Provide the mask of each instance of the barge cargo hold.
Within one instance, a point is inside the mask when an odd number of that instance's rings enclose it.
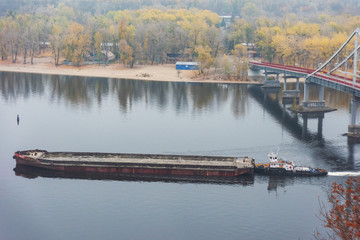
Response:
[[[202,156],[180,155],[135,154],[119,153],[103,153],[81,152],[48,152],[44,150],[28,150],[24,151],[18,151],[13,155],[17,165],[24,165],[59,171],[69,172],[108,173],[135,174],[164,175],[210,176],[223,177],[231,177],[246,174],[253,174],[255,163],[254,159],[247,157]]]

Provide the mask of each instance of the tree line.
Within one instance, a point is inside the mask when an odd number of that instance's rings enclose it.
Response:
[[[105,14],[98,15],[75,10],[70,6],[61,3],[55,7],[49,4],[46,9],[23,14],[11,12],[0,18],[0,53],[2,60],[11,58],[11,62],[17,62],[20,53],[24,63],[33,62],[34,56],[38,55],[41,48],[45,46],[50,46],[55,65],[61,64],[60,59],[66,59],[70,61],[76,66],[82,65],[87,55],[95,56],[107,64],[108,52],[113,52],[116,60],[132,68],[136,64],[161,64],[166,62],[168,53],[176,54],[180,60],[199,61],[200,74],[207,75],[211,69],[221,69],[222,77],[239,79],[246,76],[248,51],[251,46],[267,61],[316,68],[319,62],[323,62],[346,40],[348,36],[360,23],[360,16],[342,15],[335,16],[323,14],[311,22],[301,21],[298,16],[291,14],[281,18],[269,18],[252,14],[244,18],[236,17],[231,18],[231,23],[229,27],[217,13],[208,10],[192,9],[171,9],[163,10],[150,8],[146,9],[110,11]],[[252,5],[247,4],[249,13],[256,10]]]
[[[216,56],[219,43],[219,28],[215,26],[221,21],[218,15],[206,10],[171,10],[163,11],[156,9],[129,11],[115,11],[109,12],[105,15],[92,15],[75,12],[71,7],[61,4],[57,7],[49,9],[47,14],[14,14],[6,16],[0,19],[1,59],[11,58],[13,62],[17,62],[17,56],[22,52],[25,62],[28,55],[31,59],[40,48],[42,44],[50,43],[56,64],[58,64],[61,54],[76,65],[80,65],[86,52],[108,50],[113,52],[117,59],[130,66],[136,62],[153,63],[157,62],[164,63],[167,53],[175,53],[184,54],[186,49],[193,60],[199,53],[199,46],[209,47],[212,56]]]
[[[67,0],[0,0],[0,16],[4,15],[9,11],[13,11],[23,13],[33,12],[38,10],[42,11],[46,11],[47,6],[51,5],[56,6],[62,3],[71,7],[75,10],[94,15],[104,15],[110,11],[126,10],[136,10],[144,8],[175,9],[189,9],[193,8],[210,10],[220,15],[228,15],[237,16],[244,18],[253,14],[260,16],[264,16],[273,18],[285,16],[289,14],[294,14],[305,19],[313,19],[322,13],[326,13],[331,15],[350,14],[356,15],[360,10],[360,6],[357,0],[349,0],[345,1],[339,0],[279,0],[275,1],[267,0],[134,0],[130,1],[126,0],[79,0],[75,1]]]

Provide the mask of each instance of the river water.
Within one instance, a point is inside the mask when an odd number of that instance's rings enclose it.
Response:
[[[317,216],[319,212],[319,201],[326,203],[328,192],[333,182],[344,182],[349,174],[360,173],[360,145],[348,142],[345,136],[350,118],[349,110],[350,96],[330,89],[325,89],[325,99],[328,105],[339,110],[325,114],[324,120],[308,119],[304,129],[304,119],[289,112],[281,103],[281,94],[265,94],[260,87],[234,84],[176,83],[10,73],[0,73],[0,240],[43,239],[276,239],[312,239],[316,230],[324,233],[322,222]],[[12,158],[14,151],[29,149],[44,149],[50,151],[80,151],[243,156],[253,157],[258,162],[266,162],[268,152],[279,149],[282,157],[302,165],[324,168],[330,171],[329,176],[310,178],[277,178],[264,176],[244,177],[227,181],[209,179],[129,178],[104,179],[86,176],[70,176],[33,171],[28,169],[15,169],[15,162]],[[315,98],[316,88],[310,91],[310,98]]]

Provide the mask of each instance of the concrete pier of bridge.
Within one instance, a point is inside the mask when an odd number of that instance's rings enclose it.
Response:
[[[323,124],[324,114],[325,113],[320,113],[312,114],[304,113],[303,115],[302,113],[303,123],[303,129],[302,136],[305,140],[306,139],[308,132],[308,120],[311,119],[316,119],[318,120],[317,129],[317,137],[318,139],[322,139]]]
[[[292,111],[296,113],[312,115],[324,114],[325,113],[337,110],[337,109],[326,106],[324,98],[324,86],[319,84],[308,81],[305,81],[304,86],[304,98],[301,105],[293,106],[289,109]],[[309,99],[309,95],[310,87],[311,87],[313,86],[317,87],[318,91],[317,93],[318,99],[316,100],[311,100]]]
[[[280,73],[276,72],[266,71],[265,69],[265,79],[263,87],[266,88],[280,88],[281,86],[279,79],[279,77]],[[269,79],[268,75],[276,75],[276,79]]]
[[[294,103],[299,104],[300,92],[299,81],[300,77],[296,76],[287,76],[285,73],[284,75],[284,82],[282,96],[282,102],[285,104],[292,104]],[[296,79],[296,89],[294,90],[288,90],[287,81],[289,79]]]
[[[347,135],[349,138],[356,139],[360,140],[360,125],[358,124],[356,124],[356,118],[358,106],[360,105],[360,98],[355,96],[353,96],[351,102],[351,110],[350,108],[351,114],[350,123],[348,126],[348,133]]]
[[[324,94],[324,86],[322,85],[317,84],[305,81],[304,88],[304,95],[303,106],[309,108],[321,108],[325,107]],[[318,95],[319,96],[317,101],[310,101],[309,98],[309,89],[311,85],[320,87],[319,88]]]

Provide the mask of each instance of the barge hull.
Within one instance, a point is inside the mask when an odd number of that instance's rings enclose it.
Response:
[[[98,180],[105,180],[124,181],[128,182],[131,181],[154,182],[163,182],[186,183],[209,184],[226,184],[248,186],[254,184],[254,175],[244,174],[246,175],[231,177],[217,177],[182,175],[163,175],[141,174],[129,174],[115,173],[71,172],[57,171],[23,165],[16,164],[16,167],[12,170],[14,170],[16,176],[25,178],[30,179],[34,179],[40,177],[45,178],[68,179],[75,179]]]
[[[27,150],[22,152],[15,152],[14,159],[16,160],[16,164],[20,165],[24,165],[57,171],[80,173],[84,172],[91,173],[106,173],[129,174],[160,175],[170,175],[193,176],[203,176],[226,177],[232,177],[247,174],[254,174],[254,167],[245,167],[241,168],[233,166],[215,166],[179,165],[159,163],[146,164],[142,163],[142,164],[134,162],[128,163],[110,162],[64,161],[53,161],[45,158],[37,158],[21,154],[24,152],[28,152]],[[189,156],[168,155],[167,157],[176,157],[180,158],[183,157],[188,158]],[[207,159],[213,157],[204,157]],[[157,157],[160,155],[153,155]],[[135,153],[134,156],[138,156]],[[198,156],[194,157],[198,159]]]

